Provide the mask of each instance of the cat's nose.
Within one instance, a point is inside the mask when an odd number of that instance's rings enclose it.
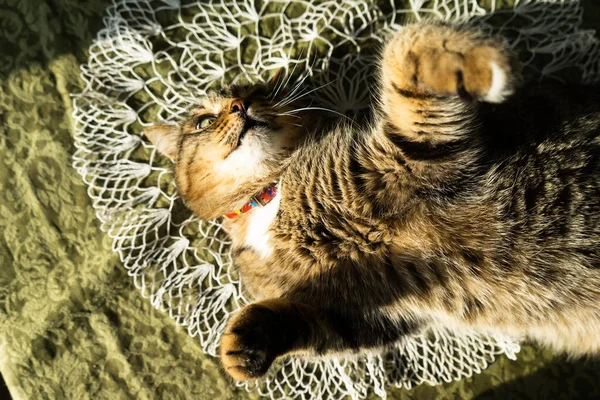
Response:
[[[245,109],[243,104],[242,101],[238,100],[235,100],[231,103],[230,108],[230,114],[237,113],[243,114],[245,113]]]

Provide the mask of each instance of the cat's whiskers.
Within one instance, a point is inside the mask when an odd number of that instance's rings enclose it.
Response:
[[[281,89],[285,86],[284,84],[285,76],[281,77],[283,76],[278,75],[277,78],[276,84],[274,89],[268,97],[268,99],[272,100],[272,99],[276,98],[277,95]]]
[[[274,114],[277,116],[288,116],[301,119],[301,117],[297,115],[286,114],[280,113]]]
[[[280,108],[293,101],[293,99],[295,94],[295,90],[293,90],[284,98],[274,105],[275,108]],[[304,88],[297,94],[299,95],[303,93],[306,88]],[[299,87],[298,85],[295,87]]]
[[[294,96],[292,95],[296,94],[297,90],[301,88],[303,86],[301,86],[306,80],[309,76],[308,74],[305,74],[296,84],[291,91],[289,95],[290,96]],[[304,88],[301,89],[304,90]]]
[[[301,86],[308,77],[309,75],[307,74],[302,78],[286,96],[273,106],[277,108],[281,107],[281,103],[288,100],[296,94],[296,92]]]
[[[286,96],[273,106],[276,108],[280,108],[297,100],[312,92],[312,91],[307,92],[309,93],[304,92],[307,88],[303,88],[298,94],[297,91],[301,86],[312,73],[313,68],[317,60],[317,57],[314,57],[307,71],[305,71],[305,74]],[[293,75],[298,64],[296,64],[293,69],[287,80],[283,86],[287,86],[290,80]],[[304,49],[302,49],[299,58],[301,58]],[[277,91],[279,93],[279,87]],[[295,99],[294,96],[298,96]],[[336,81],[334,79],[332,82]],[[306,61],[308,62],[308,58]]]
[[[311,93],[312,93],[329,85],[335,82],[337,78],[325,84],[304,93],[300,93],[295,97],[288,100],[280,105],[279,107],[283,107],[306,96]]]
[[[303,111],[316,110],[330,112],[334,114],[338,115],[346,119],[351,122],[351,124],[356,126],[356,122],[346,115],[334,110],[322,107],[304,107],[302,108],[294,109],[289,111],[278,114],[282,116],[287,115],[291,115],[295,113]]]
[[[271,96],[268,98],[272,99],[276,98],[276,96],[281,88],[286,87],[289,83],[289,82],[295,71],[295,70],[300,62],[297,62],[294,66],[291,73],[288,74],[286,68],[286,75],[288,75],[288,76],[284,83],[281,84],[275,93]],[[304,51],[303,47],[301,50],[298,58],[301,58]]]

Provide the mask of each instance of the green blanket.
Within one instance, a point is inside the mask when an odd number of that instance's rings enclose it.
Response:
[[[13,397],[32,399],[117,399],[258,398],[256,393],[249,394],[233,385],[220,370],[218,360],[203,354],[198,343],[166,315],[156,310],[141,296],[110,247],[110,240],[101,230],[81,179],[71,167],[71,157],[74,152],[71,93],[80,89],[79,66],[86,61],[86,50],[102,24],[102,17],[110,1],[50,0],[0,0],[0,370]],[[389,394],[392,398],[527,398],[600,398],[600,362],[573,362],[534,347],[524,347],[515,362],[502,357],[481,374],[465,380],[434,387],[422,385],[411,390],[392,389]],[[600,6],[593,0],[586,0],[585,23],[591,28],[600,27]]]

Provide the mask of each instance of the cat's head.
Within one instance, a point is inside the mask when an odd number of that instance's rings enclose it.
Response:
[[[277,180],[285,162],[312,129],[314,121],[305,114],[296,111],[298,104],[281,105],[285,102],[283,91],[276,93],[280,75],[266,84],[231,87],[207,93],[187,114],[179,125],[160,125],[147,128],[145,134],[161,153],[173,160],[178,191],[188,207],[199,217],[205,219],[214,218],[239,208],[260,190]]]

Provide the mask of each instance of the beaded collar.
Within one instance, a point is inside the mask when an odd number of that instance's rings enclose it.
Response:
[[[260,206],[264,206],[270,202],[277,194],[276,183],[268,187],[260,193],[252,197],[250,201],[246,203],[243,207],[235,211],[224,214],[227,219],[234,219],[250,211],[255,208]]]

